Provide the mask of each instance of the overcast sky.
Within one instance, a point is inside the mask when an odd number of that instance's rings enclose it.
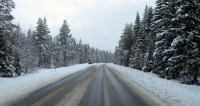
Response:
[[[114,51],[116,45],[117,46],[123,29],[126,23],[134,23],[136,12],[139,11],[142,17],[143,10],[144,11],[145,4],[155,7],[155,0],[13,0],[16,5],[16,9],[13,10],[13,14],[15,18],[14,23],[19,23],[25,33],[29,28],[35,29],[37,21],[39,17],[46,17],[49,28],[50,28],[51,34],[53,36],[57,35],[62,24],[64,19],[66,19],[71,29],[71,33],[77,40],[81,38],[84,43],[89,43],[93,47],[99,48],[101,49]]]

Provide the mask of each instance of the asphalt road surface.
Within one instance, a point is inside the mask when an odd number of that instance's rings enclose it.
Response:
[[[13,105],[16,106],[150,106],[150,105],[154,106],[156,105],[151,103],[153,102],[146,100],[143,96],[138,94],[140,94],[137,89],[132,89],[126,82],[122,80],[119,73],[110,68],[105,64],[101,65],[94,65],[84,70],[69,76],[57,82],[40,89],[34,92],[27,97],[21,100],[14,103]]]

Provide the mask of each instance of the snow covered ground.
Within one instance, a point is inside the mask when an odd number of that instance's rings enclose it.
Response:
[[[121,73],[122,76],[127,79],[132,83],[138,85],[139,88],[143,89],[153,95],[168,103],[172,106],[200,106],[200,86],[193,85],[189,85],[181,84],[175,80],[168,80],[160,78],[156,75],[152,73],[147,73],[137,70],[126,67],[120,66],[113,64],[106,64],[110,67],[116,70]],[[18,99],[22,98],[27,95],[36,90],[61,79],[72,74],[87,68],[91,66],[92,65],[86,64],[82,64],[80,65],[75,65],[73,66],[54,69],[42,69],[35,73],[29,74],[24,75],[24,76],[13,78],[1,78],[0,76],[0,106],[8,105],[9,102]],[[98,66],[102,64],[92,64]]]
[[[1,78],[0,76],[0,106],[9,105],[9,102],[17,99],[22,98],[27,95],[34,91],[47,85],[57,81],[65,77],[87,68],[92,65],[86,64],[80,64],[82,65],[77,65],[66,67],[54,69],[44,69],[38,70],[38,72],[30,74],[27,74],[23,76],[14,78]]]
[[[148,73],[133,69],[126,67],[120,66],[113,64],[106,64],[110,67],[116,70],[122,74],[125,77],[130,80],[131,80],[132,83],[137,84],[140,88],[145,90],[149,92],[155,96],[168,103],[172,106],[200,106],[200,86],[193,85],[189,85],[181,84],[178,82],[174,80],[168,80],[160,78],[156,75],[152,73]]]

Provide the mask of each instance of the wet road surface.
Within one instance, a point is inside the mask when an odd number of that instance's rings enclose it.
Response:
[[[138,94],[137,90],[132,90],[119,76],[120,74],[115,71],[104,64],[100,65],[94,65],[84,70],[69,76],[57,82],[40,89],[34,92],[27,97],[13,104],[15,106],[146,106],[153,105],[148,103],[139,95]]]

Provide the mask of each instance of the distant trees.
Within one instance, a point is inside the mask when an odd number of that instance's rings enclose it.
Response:
[[[130,60],[129,67],[139,69],[150,72],[151,71],[159,75],[160,77],[170,79],[178,79],[185,83],[198,83],[198,79],[200,66],[200,31],[199,27],[200,21],[200,10],[199,1],[195,0],[180,0],[176,1],[164,0],[156,0],[156,6],[154,10],[150,7],[146,6],[143,17],[141,21],[138,12],[135,22],[135,24],[132,29],[132,40],[126,39],[122,36],[119,42],[119,46],[116,49],[115,54],[114,52],[115,58],[115,63],[121,64],[127,66],[120,61],[124,61],[124,52],[123,45],[132,41],[132,45],[126,48],[131,48],[131,52],[129,60]]]
[[[69,26],[66,20],[64,20],[62,25],[60,29],[60,33],[56,36],[52,37],[50,34],[50,31],[48,27],[47,20],[44,16],[43,20],[42,17],[38,19],[36,28],[33,30],[29,29],[27,33],[23,33],[23,32],[19,24],[17,25],[12,24],[11,21],[15,18],[11,14],[12,9],[15,7],[13,0],[1,0],[0,5],[0,63],[0,76],[4,77],[8,77],[19,76],[25,73],[30,73],[37,68],[50,68],[63,67],[74,64],[79,64],[91,62],[93,63],[100,62],[114,62],[114,57],[111,52],[107,51],[100,50],[92,47],[88,44],[84,44],[80,39],[80,42],[77,42],[70,32]]]

